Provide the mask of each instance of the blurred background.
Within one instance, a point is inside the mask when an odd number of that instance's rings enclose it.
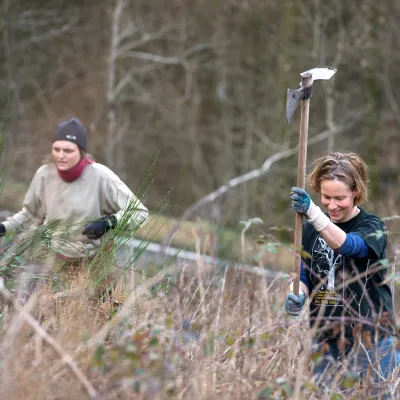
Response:
[[[135,193],[145,179],[155,160],[145,204],[153,211],[168,197],[168,205],[163,212],[170,217],[206,221],[214,227],[237,230],[239,222],[257,217],[263,219],[262,232],[274,228],[280,239],[290,241],[295,218],[289,200],[289,189],[296,184],[299,111],[290,126],[285,117],[286,90],[298,88],[301,72],[317,66],[332,65],[339,70],[329,82],[320,81],[315,85],[311,102],[308,157],[308,169],[314,159],[329,151],[355,151],[363,156],[370,168],[371,198],[365,209],[390,218],[391,246],[397,246],[396,222],[400,174],[398,159],[400,144],[400,73],[397,64],[400,58],[400,3],[395,0],[382,1],[362,0],[344,1],[300,0],[183,0],[47,1],[1,0],[0,80],[1,121],[6,124],[6,163],[9,167],[7,184],[0,198],[0,208],[15,211],[20,208],[27,185],[49,151],[57,122],[77,116],[88,129],[90,151],[98,161],[113,169]],[[234,179],[238,181],[201,205],[192,206]]]

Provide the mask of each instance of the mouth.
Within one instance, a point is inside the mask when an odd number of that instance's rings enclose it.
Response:
[[[341,211],[339,210],[337,211],[330,211],[328,212],[331,217],[334,218],[339,216]]]

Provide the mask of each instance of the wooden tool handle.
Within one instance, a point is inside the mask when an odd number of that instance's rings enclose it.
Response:
[[[301,101],[300,134],[299,139],[298,168],[297,183],[297,187],[304,189],[305,187],[306,164],[307,154],[308,131],[309,121],[309,112],[310,98],[304,98]],[[294,239],[294,249],[295,253],[293,273],[294,271],[293,291],[296,296],[299,296],[300,274],[301,258],[302,236],[302,232],[303,218],[301,213],[296,213]],[[310,86],[312,82],[312,76],[310,75],[302,78],[302,88]]]

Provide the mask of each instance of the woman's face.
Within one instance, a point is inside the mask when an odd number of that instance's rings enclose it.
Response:
[[[349,186],[344,182],[337,180],[323,180],[321,183],[321,201],[323,205],[327,210],[331,221],[335,223],[341,223],[350,220],[355,214],[357,208],[354,204],[354,200],[358,193],[350,190]]]
[[[81,158],[79,147],[74,143],[67,141],[60,140],[54,142],[52,146],[52,154],[55,160],[57,168],[61,171],[67,171],[71,169],[78,164]]]

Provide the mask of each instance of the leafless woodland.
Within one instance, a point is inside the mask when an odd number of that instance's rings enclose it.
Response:
[[[334,80],[316,85],[311,105],[310,139],[317,138],[309,147],[308,160],[330,150],[352,150],[363,154],[370,166],[372,193],[370,208],[384,217],[397,214],[396,185],[400,179],[396,159],[400,126],[397,64],[399,47],[398,21],[400,6],[397,1],[339,1],[327,3],[320,0],[300,1],[191,1],[131,0],[72,2],[57,0],[33,2],[3,0],[2,4],[1,81],[2,121],[7,122],[7,151],[11,165],[9,176],[16,181],[27,183],[49,148],[49,142],[57,122],[73,115],[78,116],[89,129],[91,151],[99,161],[111,167],[135,189],[140,185],[155,158],[154,181],[147,200],[149,207],[155,207],[170,190],[170,214],[180,216],[193,204],[234,179],[255,171],[261,172],[245,177],[212,201],[206,202],[187,216],[192,217],[196,214],[230,225],[257,215],[271,225],[290,224],[293,216],[287,200],[288,189],[295,182],[297,162],[298,119],[289,126],[285,119],[285,97],[287,88],[297,88],[299,81],[299,73],[315,66],[332,65],[339,68]],[[275,156],[270,168],[263,169],[263,163]]]

